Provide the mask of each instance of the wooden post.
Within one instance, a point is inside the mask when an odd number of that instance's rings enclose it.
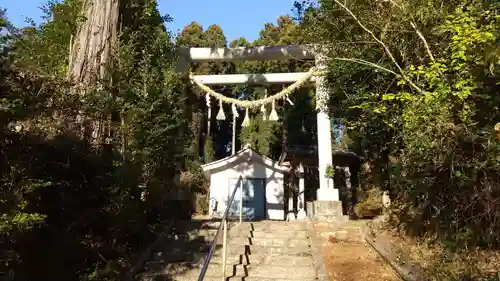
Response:
[[[305,198],[304,194],[305,190],[305,182],[304,178],[305,178],[304,168],[302,163],[300,163],[299,168],[298,175],[299,173],[299,193],[298,200],[299,200],[298,204],[298,208],[297,219],[307,219],[307,216],[304,209],[305,207]]]
[[[240,207],[239,221],[240,225],[242,223],[243,211],[243,184],[241,180],[240,182],[240,204],[239,208]]]
[[[208,107],[207,126],[207,131],[206,140],[204,141],[208,140],[209,137],[210,139],[211,133],[211,116],[212,112],[211,107]]]
[[[222,268],[222,277],[221,281],[225,281],[226,279],[226,267],[227,249],[227,217],[223,222],[223,245]]]
[[[236,138],[236,117],[233,113],[233,117],[232,134],[232,146],[231,155],[233,155],[235,154]]]

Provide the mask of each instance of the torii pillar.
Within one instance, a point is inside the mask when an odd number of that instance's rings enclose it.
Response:
[[[298,220],[307,219],[307,215],[305,211],[305,198],[304,194],[305,190],[305,174],[304,167],[302,163],[301,162],[298,169],[299,179],[299,184],[298,205],[298,209],[297,218]]]
[[[327,79],[325,76],[316,77],[316,102],[317,120],[318,158],[319,180],[319,188],[317,191],[317,201],[339,201],[339,190],[334,188],[334,184],[332,179],[326,177],[326,171],[327,167],[332,165],[332,149],[331,126],[331,121],[329,115],[328,105],[330,97],[328,90]],[[318,71],[327,71],[326,57],[323,52],[316,53],[315,60],[316,66]]]

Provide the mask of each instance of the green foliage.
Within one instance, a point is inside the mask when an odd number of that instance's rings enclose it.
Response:
[[[204,149],[204,159],[205,163],[209,163],[215,160],[214,158],[215,154],[214,147],[213,149],[214,144],[211,138],[209,137],[208,137],[205,142]]]
[[[188,125],[191,117],[188,107],[186,83],[171,70],[174,63],[172,38],[165,31],[162,18],[157,11],[155,1],[131,1],[123,3],[121,32],[100,87],[89,85],[84,104],[71,95],[65,80],[70,39],[83,19],[79,17],[83,1],[69,1],[50,3],[44,8],[47,13],[46,21],[41,25],[15,30],[7,23],[2,10],[0,42],[1,134],[0,151],[3,160],[0,166],[0,232],[2,239],[0,272],[5,273],[8,280],[119,280],[123,272],[129,269],[134,256],[154,239],[153,232],[161,221],[175,217],[190,217],[189,204],[177,204],[169,196],[176,193],[178,187],[174,179],[185,166],[185,149],[191,141]],[[91,148],[87,140],[77,136],[74,118],[76,110],[84,110],[90,120],[108,116],[111,130],[101,151]],[[53,254],[52,259],[45,259],[47,251]],[[141,200],[141,194],[146,194],[145,200]],[[6,27],[10,32],[3,32]]]
[[[353,142],[353,149],[358,150],[376,167],[375,172],[381,173],[379,185],[384,189],[390,187],[397,198],[400,227],[415,234],[435,233],[455,248],[474,246],[498,247],[499,236],[493,234],[500,225],[490,223],[497,220],[498,206],[495,200],[499,196],[498,175],[498,143],[494,138],[493,126],[499,120],[489,114],[498,110],[499,100],[496,94],[498,78],[494,70],[498,64],[497,45],[499,25],[497,8],[476,1],[464,6],[454,2],[440,7],[433,2],[426,6],[419,2],[403,1],[396,6],[391,4],[374,7],[372,3],[361,1],[353,5],[347,3],[362,23],[368,26],[389,48],[405,71],[405,75],[422,89],[423,93],[413,91],[404,79],[377,72],[372,68],[345,62],[332,62],[330,66],[331,79],[335,82],[332,112],[346,117],[349,122],[348,134]],[[376,62],[381,66],[394,70],[394,63],[388,60],[385,51],[360,41],[374,41],[370,34],[359,28],[359,24],[334,2],[324,0],[316,18],[302,18],[306,27],[322,17],[323,25],[310,26],[322,35],[329,34],[334,45],[331,55],[335,57],[355,57]],[[424,40],[417,34],[411,35],[388,31],[408,26],[411,19],[426,40],[434,59],[430,59]],[[413,46],[412,54],[407,52],[409,46]],[[347,49],[344,44],[353,45]],[[388,161],[392,157],[397,161]]]
[[[328,165],[325,171],[325,177],[332,179],[334,178],[335,174],[335,167],[331,165]]]
[[[200,214],[207,215],[209,211],[209,199],[208,195],[197,194],[196,199],[196,210],[198,214]]]
[[[89,86],[84,103],[71,94],[65,81],[71,37],[85,19],[81,15],[83,0],[66,0],[45,6],[46,22],[17,30],[5,19],[5,10],[0,10],[0,129],[3,137],[0,146],[3,161],[0,167],[0,233],[3,239],[1,272],[7,272],[8,280],[119,280],[121,271],[130,267],[132,257],[152,239],[152,230],[170,214],[189,218],[191,205],[184,202],[178,205],[169,200],[171,195],[184,190],[197,195],[195,203],[199,212],[207,211],[207,184],[199,164],[227,156],[233,127],[231,108],[225,107],[226,121],[206,120],[205,94],[172,71],[177,46],[224,47],[228,43],[221,28],[214,24],[205,29],[195,21],[183,29],[175,44],[163,24],[168,17],[159,16],[155,1],[125,0],[121,6],[121,31],[100,87]],[[474,246],[499,248],[500,140],[494,126],[499,123],[498,69],[500,53],[497,45],[500,27],[498,4],[485,1],[397,1],[362,1],[343,1],[372,32],[385,43],[404,72],[396,75],[365,65],[344,60],[331,60],[328,65],[331,90],[330,113],[347,121],[346,143],[342,146],[363,156],[372,168],[363,176],[370,180],[370,188],[361,192],[356,210],[375,215],[380,211],[379,189],[391,189],[398,224],[404,231],[420,235],[436,235],[452,249],[468,249]],[[330,58],[361,58],[397,72],[385,49],[333,0],[303,1],[295,5],[296,17],[280,16],[276,23],[266,23],[254,43],[241,38],[229,44],[235,46],[331,43]],[[250,144],[258,153],[276,158],[287,145],[313,145],[317,143],[313,90],[304,88],[290,96],[293,106],[284,101],[276,102],[279,122],[264,120],[261,112],[250,111],[250,127],[240,127],[245,114],[241,110],[235,124],[239,142]],[[199,74],[286,72],[307,71],[312,62],[290,60],[278,62],[217,62],[192,64],[192,71]],[[106,119],[111,129],[102,150],[96,151],[78,133],[72,118],[83,109],[92,120]],[[252,99],[263,98],[262,87],[218,87],[217,91],[233,97]],[[424,91],[419,93],[401,77],[402,73]],[[267,87],[269,95],[280,91],[282,87]],[[334,167],[327,167],[326,176],[334,177]],[[51,251],[54,258],[46,260],[45,253]],[[206,122],[211,122],[211,132],[206,133]],[[218,106],[212,99],[213,115]],[[181,174],[180,187],[174,179]],[[266,116],[272,107],[266,106]]]
[[[13,185],[12,183],[2,183],[5,185],[1,191],[2,193],[2,198],[0,202],[3,206],[0,221],[0,235],[7,235],[12,234],[13,231],[22,232],[29,230],[42,223],[46,217],[46,215],[26,212],[29,202],[28,196],[39,189],[51,186],[51,182],[28,181],[27,183]],[[11,174],[19,173],[15,169],[15,167],[11,167]]]
[[[295,104],[291,105],[286,101],[278,101],[275,105],[280,121],[263,120],[262,112],[250,112],[251,120],[251,125],[241,129],[239,136],[242,143],[249,143],[256,150],[262,154],[277,159],[288,144],[303,145],[315,144],[315,120],[311,118],[314,113],[313,99],[314,94],[310,88],[305,87],[296,91],[290,98]],[[266,23],[260,33],[259,38],[252,42],[241,39],[231,42],[230,46],[247,46],[278,45],[299,44],[305,41],[301,27],[288,16],[280,16],[275,24],[271,23]],[[236,64],[237,73],[262,73],[307,71],[313,65],[308,61],[298,61],[294,59],[280,62],[268,61],[257,62],[249,61]],[[263,87],[240,87],[234,91],[245,93],[245,99],[256,99],[263,98],[265,94]],[[269,96],[282,90],[282,86],[270,86],[266,88]],[[271,111],[271,105],[266,105],[266,118]]]
[[[377,38],[384,42],[403,71],[397,75],[379,72],[376,68],[351,62],[331,60],[329,78],[332,84],[331,114],[347,119],[347,133],[351,142],[351,149],[365,157],[371,168],[368,176],[375,186],[383,190],[392,190],[397,226],[411,235],[436,236],[452,250],[469,250],[474,247],[499,249],[498,199],[500,195],[499,176],[499,142],[493,127],[499,121],[497,112],[500,106],[498,95],[498,38],[500,29],[498,4],[490,1],[446,1],[400,1],[396,2],[344,1],[362,24],[370,29]],[[297,4],[299,21],[313,41],[331,43],[330,57],[335,58],[360,58],[397,72],[394,62],[389,59],[386,51],[342,8],[334,0],[323,0],[320,7]],[[400,76],[404,74],[424,91],[419,92]]]
[[[250,121],[250,126],[246,127],[243,127],[239,136],[242,144],[248,144],[256,151],[263,155],[268,156],[271,154],[273,144],[279,141],[279,138],[276,131],[278,125],[276,121],[262,120],[262,114],[258,114],[252,117],[252,121]]]
[[[19,177],[23,172],[22,168],[11,162],[2,165],[2,176],[0,180],[1,187],[0,192],[0,235],[11,235],[26,232],[43,223],[46,216],[36,212],[32,212],[28,207],[30,202],[29,198],[31,194],[42,188],[52,185],[50,181],[45,182],[37,179],[27,179],[23,180]],[[16,98],[9,97],[8,92],[12,86],[9,75],[11,74],[12,70],[10,66],[11,60],[9,54],[16,30],[5,17],[5,10],[0,9],[0,61],[2,66],[0,70],[0,88],[3,95],[0,99],[1,104],[0,115],[2,119],[0,131],[4,137],[0,145],[0,150],[3,157],[7,160],[8,147],[11,140],[5,133],[6,127],[11,120],[21,118],[29,111],[24,107],[30,104],[28,95],[24,95]]]
[[[272,121],[268,120],[268,116],[271,110],[271,106],[266,105],[266,113],[265,120],[262,112],[249,112],[250,124],[246,127],[242,127],[239,135],[240,141],[243,145],[249,144],[254,150],[265,156],[276,156],[276,151],[272,151],[274,147],[280,144],[280,139],[281,131],[279,127],[279,121]],[[265,93],[263,88],[258,88],[248,87],[244,90],[250,92],[247,98],[255,100],[264,97]]]
[[[419,82],[428,91],[423,95],[401,95],[405,110],[402,116],[402,139],[405,145],[401,158],[401,167],[405,174],[403,178],[408,182],[407,186],[401,186],[401,195],[414,202],[406,211],[429,223],[430,227],[449,241],[453,241],[453,247],[478,246],[498,247],[499,236],[492,234],[498,232],[500,225],[490,223],[497,220],[499,206],[494,199],[500,195],[500,187],[497,181],[500,175],[498,156],[500,145],[495,139],[493,128],[498,119],[480,113],[490,107],[498,108],[500,104],[494,93],[497,85],[491,85],[488,80],[498,81],[498,77],[491,71],[498,65],[498,61],[487,61],[484,51],[496,43],[500,25],[495,10],[476,10],[473,6],[468,9],[457,9],[442,26],[443,32],[450,37],[448,55],[427,66],[410,67],[410,74],[413,79],[419,78]],[[420,231],[429,231],[428,227],[421,227]]]
[[[77,0],[68,0],[60,2],[50,2],[43,7],[44,16],[47,21],[39,27],[32,25],[23,29],[21,36],[17,39],[15,44],[20,47],[15,49],[15,55],[24,58],[17,62],[18,66],[26,70],[32,71],[45,76],[56,76],[60,78],[65,77],[68,64],[69,50],[71,35],[75,33],[79,23],[83,20],[80,14],[83,1]]]
[[[374,187],[363,189],[358,190],[358,202],[354,207],[356,215],[361,218],[372,218],[382,214],[383,207],[381,197],[382,199],[382,192],[378,188]]]

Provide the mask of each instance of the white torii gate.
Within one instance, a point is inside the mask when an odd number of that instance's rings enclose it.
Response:
[[[190,62],[229,61],[272,60],[287,60],[291,59],[306,60],[315,60],[316,66],[318,71],[326,70],[325,56],[315,48],[308,46],[285,45],[287,46],[280,46],[242,47],[232,48],[184,48],[179,50],[179,70],[184,71],[188,69]],[[326,78],[322,76],[318,76],[311,79],[316,85],[317,128],[318,148],[319,188],[317,191],[317,201],[339,201],[339,195],[338,190],[333,187],[333,180],[325,177],[326,169],[332,162],[331,123],[328,113],[328,106],[329,94],[326,82]],[[285,84],[294,83],[307,73],[268,73],[266,74],[242,74],[220,75],[196,75],[192,78],[206,85],[230,85],[253,84]]]

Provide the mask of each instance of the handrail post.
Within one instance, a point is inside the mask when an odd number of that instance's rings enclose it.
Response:
[[[240,207],[239,205],[240,210],[239,217],[239,221],[240,225],[242,223],[243,211],[243,184],[241,180],[240,183],[240,201],[239,203]]]
[[[226,268],[227,242],[227,218],[223,220],[223,247],[222,266],[222,280],[220,281],[225,281],[226,279]]]
[[[223,233],[223,250],[222,281],[225,281],[226,277],[227,250],[227,245],[228,227],[227,218],[230,211],[230,207],[234,200],[236,193],[238,184],[236,184],[226,205],[226,207],[220,223],[217,229],[217,231],[213,241],[203,263],[202,269],[198,278],[198,281],[203,281],[204,278],[211,259],[214,253],[216,246],[218,245],[222,229]],[[241,175],[238,180],[241,184],[242,179]]]

